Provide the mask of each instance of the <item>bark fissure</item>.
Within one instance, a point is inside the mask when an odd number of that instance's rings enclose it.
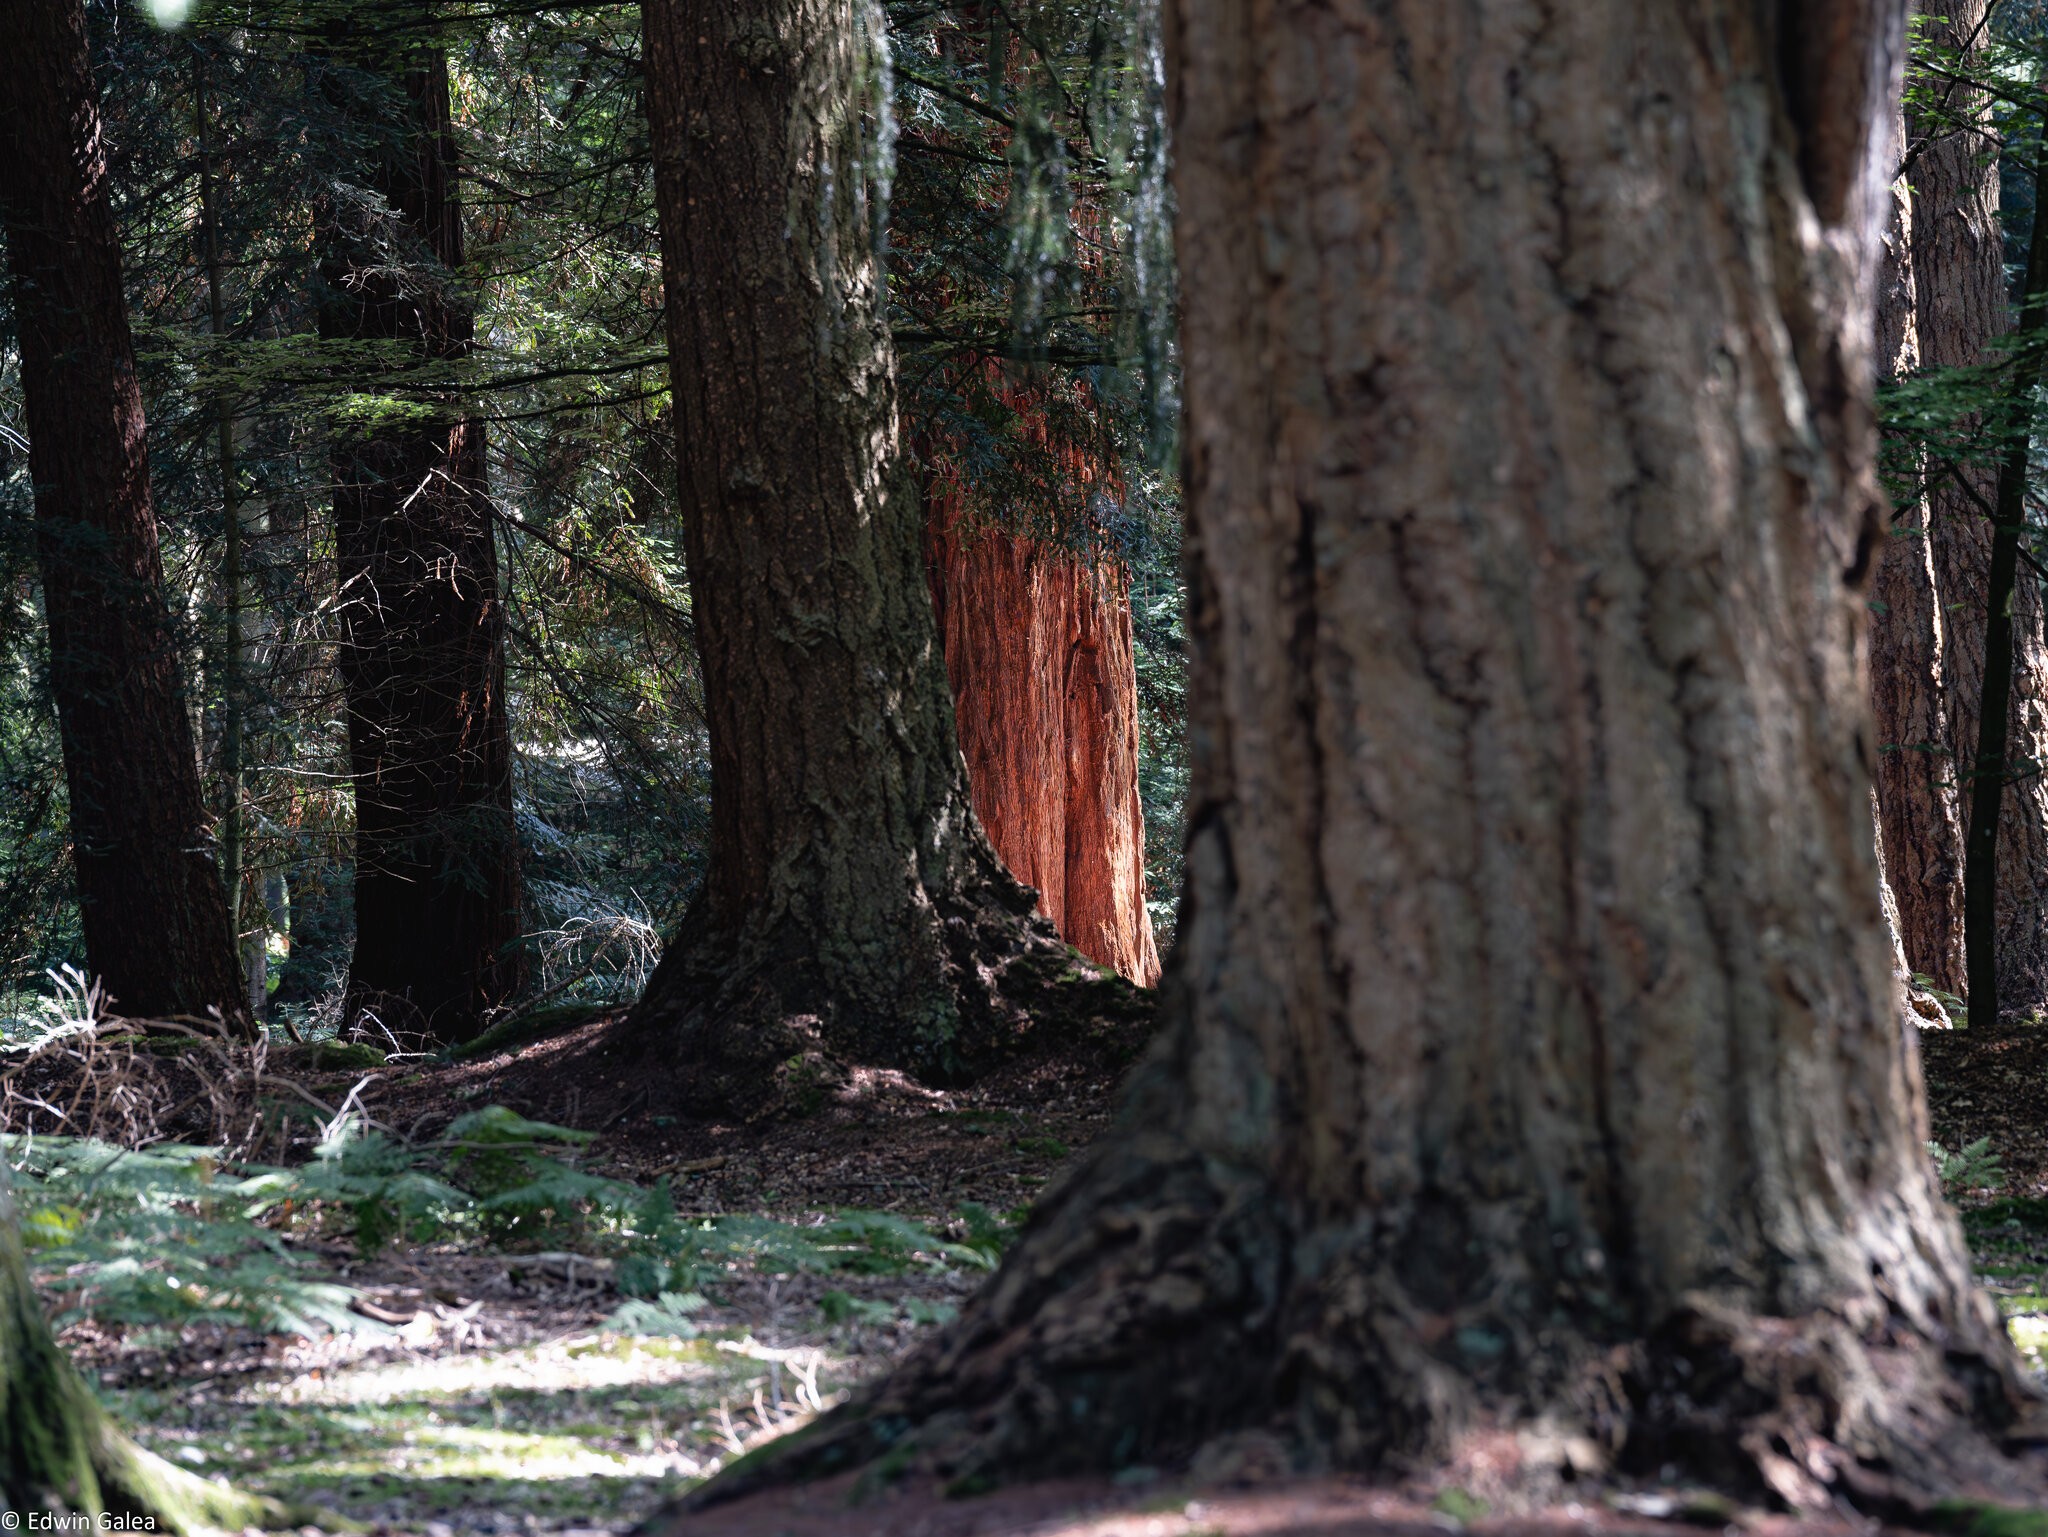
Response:
[[[921,555],[921,507],[899,444],[890,346],[868,202],[865,37],[851,0],[729,0],[705,10],[665,0],[644,10],[687,561],[704,675],[712,786],[710,857],[705,881],[627,1026],[623,1046],[681,1070],[672,1091],[700,1108],[801,1109],[864,1063],[946,1077],[985,1068],[1031,1033],[1022,1001],[1053,998],[1073,963],[1051,927],[1031,917],[1032,895],[1003,868],[972,812]]]
[[[457,1040],[478,1034],[521,985],[520,893],[506,680],[505,627],[483,425],[451,402],[437,402],[396,423],[342,424],[331,447],[341,643],[356,821],[354,897],[356,936],[346,999],[346,1026]],[[362,171],[370,201],[360,208],[335,197],[322,211],[322,337],[403,342],[422,360],[461,358],[474,341],[471,304],[460,290],[463,243],[446,57],[363,57],[358,72],[329,78],[328,92],[356,114],[383,112],[364,126],[373,151]]]
[[[1541,1493],[1578,1474],[1667,1462],[1816,1508],[1844,1496],[1879,1509],[2015,1479],[1994,1439],[2032,1400],[1924,1154],[1918,1073],[1893,992],[1872,840],[1860,577],[1877,530],[1869,356],[1871,185],[1853,174],[1882,105],[1870,68],[1799,99],[1781,70],[1778,5],[1667,12],[1614,0],[1547,9],[1518,0],[1393,0],[1362,19],[1308,1],[1178,0],[1169,23],[1186,369],[1193,789],[1186,897],[1160,1041],[1110,1138],[1045,1202],[999,1274],[955,1324],[847,1411],[711,1486],[714,1500],[762,1478],[872,1458],[998,1477],[1135,1463],[1432,1466]],[[1865,64],[1898,45],[1880,5],[1844,3],[1861,31],[1836,41]]]

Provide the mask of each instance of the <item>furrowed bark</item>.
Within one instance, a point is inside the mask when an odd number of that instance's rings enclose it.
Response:
[[[1978,737],[1974,751],[1964,878],[1965,938],[1973,1024],[1995,1031],[2002,1022],[2001,915],[2000,845],[2004,842],[2001,813],[2006,788],[2024,775],[2038,777],[2038,764],[2013,760],[2010,723],[2019,649],[2017,587],[2021,535],[2026,529],[2031,430],[2018,430],[1999,463],[1987,580]],[[2023,342],[2039,336],[2048,325],[2048,220],[2034,220],[2018,337]],[[2017,368],[2011,386],[2024,407],[2048,375],[2039,361]],[[2034,174],[2037,208],[2048,193],[2048,159]]]
[[[1962,903],[1963,839],[1956,754],[1951,749],[1948,707],[1949,633],[1955,618],[1944,609],[1934,558],[1934,493],[1956,491],[1945,478],[1931,487],[1928,478],[1947,474],[1922,455],[1912,469],[1920,484],[1914,500],[1894,510],[1888,536],[1878,553],[1871,589],[1870,668],[1878,754],[1874,771],[1879,842],[1901,971],[1908,989],[1916,972],[1950,995],[1966,992]],[[1876,367],[1880,380],[1901,380],[1921,368],[1918,277],[1913,264],[1913,195],[1909,173],[1893,182],[1878,271]],[[1895,154],[1906,153],[1904,112],[1892,120]]]
[[[1985,93],[1949,81],[1937,108],[1907,114],[1907,174],[1913,186],[1911,253],[1916,279],[1915,323],[1922,367],[1964,367],[1984,364],[2009,326],[1999,201],[1999,172],[1976,125],[1990,121]],[[2013,590],[2013,663],[2006,757],[2013,771],[1999,800],[1994,942],[2001,1012],[2024,1011],[2048,1001],[2048,778],[2039,769],[2048,759],[2048,648],[2038,582],[2026,581]],[[1950,768],[1967,802],[1978,740],[1985,665],[1984,644],[1999,469],[1994,454],[1965,464],[1933,465],[1924,518],[1933,585],[1940,617],[1940,682],[1949,721],[1948,752],[1926,751],[1928,778]],[[1922,881],[1896,873],[1904,932],[1930,936],[1925,947],[1908,940],[1909,957],[1918,970],[1943,957],[1931,940],[1949,897],[1938,889],[1950,860],[1944,851],[1926,863]],[[1977,56],[1985,36],[1985,0],[1922,5],[1930,40]],[[2001,1021],[1973,1008],[1972,1024],[1996,1029]]]
[[[52,2],[8,7],[0,23],[15,75],[0,102],[0,181],[35,485],[37,540],[87,961],[120,1013],[137,1016],[220,1013],[246,1026],[226,906],[216,869],[163,579],[146,453],[145,432],[81,4]]]
[[[963,1316],[849,1408],[726,1473],[700,1499],[871,1461],[974,1479],[1273,1455],[1296,1466],[1413,1469],[1538,1492],[1612,1466],[1683,1472],[1804,1507],[1916,1508],[1947,1494],[2028,1487],[1995,1440],[2035,1403],[1928,1164],[1918,1060],[1892,990],[1871,826],[1864,592],[1882,523],[1870,386],[1874,239],[1887,173],[1874,153],[1900,21],[1877,3],[1646,9],[1629,1],[1393,0],[1362,15],[1299,0],[1178,0],[1169,21],[1185,345],[1193,667],[1188,882],[1159,1043],[1112,1134],[1062,1185]]]
[[[1024,1008],[1073,972],[1066,949],[992,850],[971,808],[923,566],[920,503],[901,449],[877,240],[883,213],[869,193],[880,16],[852,0],[727,0],[704,7],[659,0],[643,10],[666,285],[685,544],[703,670],[712,778],[712,824],[706,881],[626,1028],[634,1048],[684,1073],[665,1094],[697,1107],[802,1108],[858,1062],[950,1078],[985,1067],[1031,1034]]]
[[[964,527],[955,500],[939,489],[929,503],[925,540],[931,587],[974,808],[1008,870],[1038,893],[1039,910],[1077,950],[1142,987],[1156,984],[1160,967],[1146,903],[1143,811],[1139,796],[1136,681],[1126,574],[1108,558],[1093,565],[1070,551],[997,528]]]

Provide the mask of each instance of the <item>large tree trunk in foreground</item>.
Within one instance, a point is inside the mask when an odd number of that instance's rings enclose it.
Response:
[[[144,426],[81,4],[48,2],[7,7],[0,25],[11,77],[0,99],[0,177],[35,488],[37,539],[87,960],[119,1011],[134,1016],[202,1013],[211,1006],[240,1019],[238,970],[201,792],[177,651],[165,601],[146,453]]]
[[[1126,574],[1107,559],[1092,565],[1072,552],[1001,530],[962,527],[955,504],[942,493],[931,497],[926,532],[931,587],[974,808],[1009,871],[1038,893],[1039,910],[1075,949],[1143,987],[1157,983],[1159,962],[1146,903],[1143,810],[1139,799],[1136,683]]]
[[[456,1040],[472,1037],[520,985],[520,898],[505,679],[505,634],[482,423],[439,410],[426,420],[338,431],[333,457],[337,560],[342,588],[340,669],[345,683],[356,811],[355,944],[347,995],[347,1023],[372,1015],[387,1029]],[[402,73],[405,121],[371,125],[379,147],[368,180],[391,212],[337,205],[328,210],[321,331],[326,339],[407,341],[422,359],[459,358],[472,344],[469,300],[449,286],[463,259],[446,60],[437,53]]]
[[[709,8],[659,0],[643,10],[680,461],[682,520],[704,681],[712,778],[712,820],[707,878],[628,1025],[640,1048],[686,1065],[691,1079],[677,1091],[704,1104],[802,1102],[852,1061],[951,1076],[983,1066],[1030,1028],[1020,1003],[1071,966],[1065,948],[987,842],[970,803],[921,557],[921,507],[900,452],[874,207],[868,193],[875,38],[853,0],[734,0]]]
[[[1170,21],[1185,346],[1194,681],[1188,885],[1161,1048],[1138,1078],[1121,1127],[1068,1179],[964,1316],[852,1407],[710,1487],[712,1500],[782,1470],[817,1471],[872,1457],[984,1476],[1234,1456],[1232,1432],[1271,1435],[1304,1464],[1443,1467],[1469,1491],[1616,1464],[1768,1487],[1795,1505],[1908,1502],[2013,1476],[1990,1439],[2033,1402],[1927,1161],[1917,1057],[1892,993],[1871,831],[1862,588],[1883,520],[1874,480],[1869,337],[1870,137],[1899,38],[1878,3],[1702,7],[1391,0],[1365,18],[1305,1],[1180,0]]]
[[[1976,367],[2006,331],[2007,319],[1997,166],[1981,135],[1958,125],[1988,119],[1988,100],[1957,85],[1942,112],[1907,115],[1917,342],[1922,367]],[[2048,774],[2048,643],[2037,581],[2024,580],[2013,604],[2014,663],[1997,848],[1996,947],[1998,990],[2004,1012],[2023,1011],[2048,1001]],[[1985,609],[1994,534],[1989,513],[1997,494],[1997,455],[1979,456],[1980,461],[1935,479],[1924,504],[1930,561],[1942,624],[1939,667],[1947,704],[1951,757],[1926,754],[1928,771],[1971,763],[1977,749],[1984,668]],[[1981,35],[1985,0],[1923,5],[1931,40],[1956,48]],[[1919,893],[1900,890],[1902,926],[1914,933]],[[1972,1009],[1972,1026],[1996,1027],[1999,1022]],[[1909,885],[1893,851],[1895,890]],[[1909,937],[1908,952],[1916,966],[1923,964]],[[1938,880],[1946,855],[1926,875]]]

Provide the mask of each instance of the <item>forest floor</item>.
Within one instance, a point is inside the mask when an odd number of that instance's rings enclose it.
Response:
[[[282,1050],[269,1071],[304,1102],[353,1108],[400,1142],[428,1145],[458,1115],[490,1105],[596,1134],[557,1152],[574,1175],[646,1188],[665,1178],[687,1242],[690,1292],[633,1300],[621,1251],[571,1224],[488,1241],[489,1221],[371,1243],[331,1222],[266,1214],[264,1236],[300,1274],[340,1287],[339,1329],[297,1331],[203,1313],[184,1320],[137,1305],[136,1274],[183,1299],[204,1291],[229,1262],[166,1240],[72,1254],[72,1196],[50,1183],[28,1220],[53,1224],[60,1238],[38,1252],[38,1274],[66,1306],[63,1340],[125,1424],[152,1450],[205,1474],[337,1511],[375,1532],[437,1537],[492,1533],[621,1534],[735,1455],[791,1429],[905,1352],[974,1290],[1021,1213],[1111,1117],[1114,1073],[1103,1065],[1025,1063],[974,1089],[939,1093],[876,1074],[802,1121],[686,1125],[633,1102],[629,1085],[593,1080],[587,1059],[593,1024],[454,1063],[396,1057],[380,1066]],[[703,1537],[853,1537],[1182,1537],[1586,1531],[1672,1532],[1683,1501],[1653,1489],[1528,1521],[1489,1517],[1480,1498],[1460,1489],[1392,1491],[1339,1482],[1227,1489],[1185,1488],[1141,1473],[1113,1484],[1036,1486],[963,1502],[902,1488],[854,1514],[832,1485],[697,1518]],[[2037,1368],[2048,1338],[2048,1028],[2004,1044],[1931,1036],[1926,1057],[1936,1138],[1953,1154],[1984,1136],[1990,1147],[1950,1168],[1983,1184],[1957,1190],[1985,1278]],[[1744,1512],[1741,1527],[1762,1534],[1794,1528]]]

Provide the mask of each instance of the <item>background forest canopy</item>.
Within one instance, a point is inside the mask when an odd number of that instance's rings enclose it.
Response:
[[[580,1004],[634,998],[704,871],[710,773],[679,523],[659,247],[634,4],[95,4],[87,7],[144,400],[165,574],[208,802],[240,857],[238,927],[271,1012],[301,1034],[337,1024],[353,935],[354,815],[343,692],[332,451],[335,437],[459,407],[484,425],[488,494],[505,608],[526,996]],[[874,101],[903,429],[927,496],[967,523],[1005,528],[1129,572],[1150,908],[1164,950],[1179,878],[1183,681],[1171,236],[1156,9],[1101,1],[934,7],[908,0],[877,9],[888,41]],[[34,514],[13,316],[0,298],[0,995],[18,1012],[84,961],[34,542]],[[407,234],[369,173],[406,121],[398,62],[439,53],[447,63],[463,259],[453,271]],[[321,334],[337,279],[321,234],[340,226],[376,250],[370,269],[474,312],[474,345],[435,355],[398,341]]]

